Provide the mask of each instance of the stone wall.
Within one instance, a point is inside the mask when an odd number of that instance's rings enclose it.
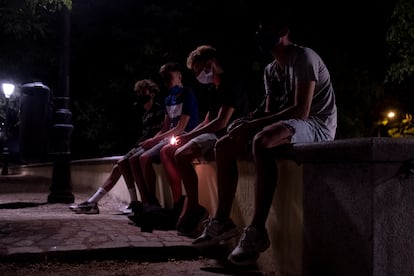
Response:
[[[414,172],[413,161],[414,153],[414,139],[370,138],[358,138],[311,144],[298,144],[282,149],[276,159],[280,177],[267,223],[267,227],[271,241],[271,247],[259,257],[258,264],[261,270],[275,272],[279,275],[393,275],[397,276],[414,275]],[[239,161],[239,182],[231,216],[240,227],[248,226],[253,213],[255,168],[251,161]],[[72,161],[72,181],[73,189],[87,189],[94,190],[101,186],[113,166],[120,156],[115,156],[110,158]],[[199,190],[200,202],[213,215],[217,205],[217,193],[215,173],[215,162],[194,163],[199,179]],[[172,207],[171,193],[161,165],[154,165],[157,172],[157,196],[165,207]],[[110,195],[128,203],[130,197],[122,178],[117,185],[111,190]],[[26,166],[25,173],[36,173],[34,167]],[[230,248],[236,245],[237,238],[229,244]],[[43,173],[48,171],[44,166],[39,170]]]
[[[295,149],[298,159],[303,163],[303,215],[304,219],[303,268],[303,275],[360,275],[391,276],[414,275],[414,167],[412,162],[414,155],[414,139],[370,138],[340,140],[322,144],[296,145]]]

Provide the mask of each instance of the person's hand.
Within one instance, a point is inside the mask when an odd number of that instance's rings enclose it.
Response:
[[[157,144],[157,140],[156,142],[153,138],[150,138],[146,140],[141,143],[140,144],[141,147],[145,150],[147,150],[151,148],[155,145]]]
[[[180,147],[188,142],[191,138],[187,135],[184,134],[184,135],[177,136],[176,139],[175,143],[176,147]]]

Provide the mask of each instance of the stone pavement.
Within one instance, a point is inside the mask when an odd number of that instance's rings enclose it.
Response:
[[[6,176],[0,176],[0,260],[8,261],[35,259],[43,260],[48,259],[80,260],[93,259],[133,258],[143,260],[164,260],[170,258],[193,258],[199,255],[198,250],[191,245],[191,239],[177,235],[175,231],[165,231],[141,232],[140,228],[131,224],[126,216],[118,214],[118,210],[125,203],[119,202],[108,195],[99,202],[100,214],[94,215],[75,214],[69,208],[69,204],[50,204],[46,202],[49,192],[47,184],[36,183],[35,179]],[[75,202],[79,203],[87,199],[95,191],[74,192]]]

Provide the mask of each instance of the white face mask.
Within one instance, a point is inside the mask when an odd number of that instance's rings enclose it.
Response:
[[[203,84],[208,84],[213,83],[213,74],[212,70],[208,73],[204,72],[206,71],[204,70],[202,71],[201,71],[197,77],[196,77],[199,82]]]

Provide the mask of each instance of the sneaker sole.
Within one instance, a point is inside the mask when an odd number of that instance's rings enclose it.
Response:
[[[89,214],[87,215],[94,214],[99,214],[99,209],[97,212],[96,210],[90,211],[85,211],[75,210],[73,211],[77,214]]]
[[[120,213],[124,215],[132,215],[134,212],[135,211],[129,210],[119,210]]]
[[[265,246],[264,246],[258,250],[257,255],[254,259],[248,259],[244,261],[239,261],[235,260],[233,255],[230,253],[227,259],[228,259],[228,261],[236,265],[246,266],[249,265],[254,265],[262,252],[266,251],[270,246],[270,241],[268,240]]]
[[[246,260],[242,262],[237,261],[234,259],[232,254],[229,255],[227,259],[230,262],[235,265],[242,266],[244,266],[255,265],[257,260],[258,259],[260,254],[258,253],[256,258],[252,259]]]
[[[240,233],[239,229],[235,228],[230,229],[230,230],[223,233],[222,234],[211,239],[206,241],[194,242],[194,240],[192,244],[196,247],[208,247],[217,245],[221,243],[229,240],[239,235]]]

